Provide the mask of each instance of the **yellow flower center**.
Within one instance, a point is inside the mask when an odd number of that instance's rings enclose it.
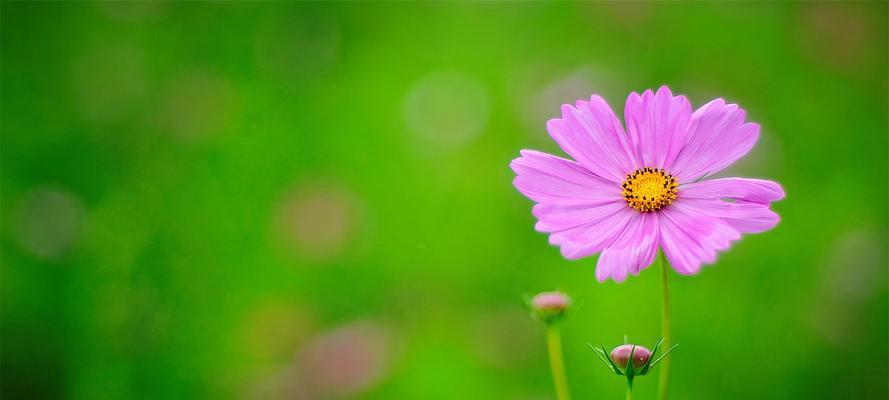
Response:
[[[629,206],[641,212],[648,212],[658,210],[672,203],[677,198],[677,189],[678,185],[676,180],[672,175],[668,174],[662,169],[655,169],[646,167],[638,170],[628,175],[622,184],[623,191],[623,195]]]

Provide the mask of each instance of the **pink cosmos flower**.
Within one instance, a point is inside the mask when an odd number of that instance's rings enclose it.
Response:
[[[562,118],[548,120],[547,129],[551,136],[574,161],[533,150],[521,150],[521,156],[510,163],[517,176],[512,183],[519,191],[537,203],[533,208],[537,230],[548,233],[550,243],[559,246],[564,257],[576,260],[600,252],[595,275],[600,282],[610,278],[619,282],[649,266],[660,247],[674,269],[681,274],[696,274],[703,263],[714,264],[718,252],[725,250],[744,233],[764,232],[775,226],[780,219],[770,208],[770,203],[784,198],[782,187],[773,181],[741,178],[703,179],[724,169],[746,154],[758,139],[760,126],[745,121],[745,110],[717,98],[694,111],[685,96],[674,96],[665,85],[656,92],[630,93],[625,104],[626,132],[609,105],[596,94],[588,100],[562,106]]]

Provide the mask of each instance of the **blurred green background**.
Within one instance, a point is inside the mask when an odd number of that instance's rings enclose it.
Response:
[[[513,189],[508,163],[523,147],[561,153],[545,133],[545,120],[558,115],[559,105],[600,92],[620,114],[627,93],[667,84],[699,105],[718,96],[740,104],[763,127],[760,143],[729,173],[781,181],[788,197],[774,207],[783,219],[774,231],[746,237],[696,277],[673,276],[674,337],[682,346],[674,355],[673,399],[887,399],[887,239],[889,167],[887,160],[887,3],[636,3],[405,3],[3,2],[2,9],[2,180],[2,393],[7,399],[329,399],[552,399],[542,328],[528,318],[522,298],[541,290],[565,289],[576,301],[563,329],[569,377],[576,398],[622,398],[623,383],[600,366],[584,342],[619,344],[626,333],[635,342],[651,345],[659,336],[659,276],[652,269],[619,285],[594,281],[595,258],[568,263],[533,227],[530,202]],[[656,376],[637,380],[637,398],[654,398]]]

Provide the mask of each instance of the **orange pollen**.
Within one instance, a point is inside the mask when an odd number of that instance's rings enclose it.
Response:
[[[668,174],[662,169],[658,169],[646,167],[638,170],[628,175],[622,184],[623,191],[622,193],[629,206],[641,212],[649,212],[658,210],[672,203],[677,197],[677,190],[678,184],[676,180],[672,175]]]

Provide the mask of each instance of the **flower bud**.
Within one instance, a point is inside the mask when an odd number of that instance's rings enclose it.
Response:
[[[624,344],[613,349],[610,354],[610,357],[615,364],[621,369],[625,369],[628,365],[631,352],[633,353],[633,364],[634,368],[640,368],[648,362],[652,355],[651,351],[645,347],[631,344]],[[635,345],[635,350],[633,349]]]
[[[665,351],[660,357],[654,358],[664,340],[660,339],[655,344],[652,351],[643,346],[628,344],[621,345],[613,349],[609,354],[603,344],[598,347],[588,344],[588,345],[607,368],[617,375],[626,377],[631,385],[633,377],[645,375],[666,356],[674,350],[678,345],[674,345]],[[631,352],[634,362],[630,363]]]
[[[562,292],[541,292],[532,299],[530,304],[535,316],[547,323],[553,322],[564,314],[565,310],[570,306],[570,298]]]

